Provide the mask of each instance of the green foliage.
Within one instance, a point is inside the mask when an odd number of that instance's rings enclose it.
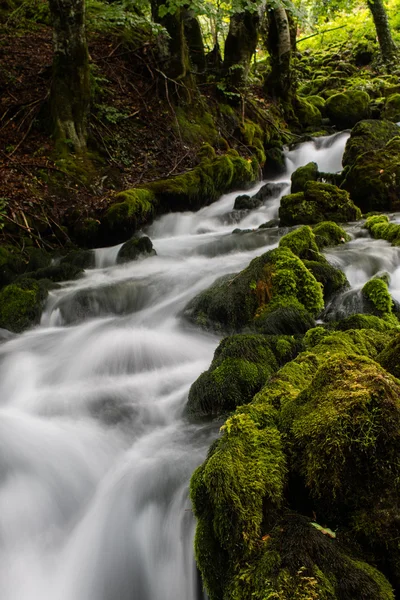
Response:
[[[326,221],[316,225],[313,229],[316,244],[320,250],[326,247],[334,246],[343,243],[350,241],[350,237],[345,230],[336,223],[331,221]]]
[[[318,260],[320,257],[319,251],[313,231],[309,226],[303,226],[287,234],[282,237],[279,243],[279,247],[287,247],[297,256],[303,260],[305,259],[314,260]]]

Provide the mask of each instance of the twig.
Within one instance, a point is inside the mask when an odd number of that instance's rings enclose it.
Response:
[[[334,28],[329,29],[322,31],[317,32],[300,39],[301,40],[297,40],[297,44],[301,42],[316,36],[325,34],[326,33],[337,30],[342,28],[346,28],[348,26],[346,25],[342,25]]]
[[[186,157],[190,154],[190,150],[188,151],[187,151],[185,155],[177,162],[172,170],[168,173],[167,173],[166,177],[168,177],[173,173]]]

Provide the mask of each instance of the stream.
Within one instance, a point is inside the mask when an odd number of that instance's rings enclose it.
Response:
[[[274,181],[287,183],[276,197],[272,197],[261,208],[245,213],[233,210],[234,199],[242,192],[229,193],[201,211],[163,215],[147,230],[158,255],[117,266],[116,257],[120,246],[96,250],[96,268],[86,271],[80,280],[64,283],[50,294],[39,326],[0,345],[0,599],[5,600],[200,600],[204,599],[193,557],[194,520],[188,496],[190,474],[203,459],[219,428],[214,424],[192,425],[182,416],[190,386],[210,364],[219,338],[191,327],[179,316],[187,302],[221,275],[243,269],[251,259],[278,245],[282,232],[277,229],[254,229],[277,216],[281,194],[289,191],[290,173],[314,159],[322,172],[339,172],[347,132],[307,142],[286,153],[287,173]],[[325,252],[330,261],[344,270],[352,286],[327,312],[356,308],[360,288],[370,277],[383,270],[391,274],[390,292],[400,302],[400,249],[379,240],[372,240],[360,225],[349,225],[352,242]],[[266,181],[255,184],[249,193],[255,193]],[[256,230],[232,235],[235,228]]]

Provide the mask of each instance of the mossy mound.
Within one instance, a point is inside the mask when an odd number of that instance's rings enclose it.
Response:
[[[297,256],[303,260],[305,259],[314,260],[320,257],[319,249],[316,243],[315,236],[312,230],[309,226],[303,226],[290,232],[282,237],[279,243],[279,247],[284,248],[288,248]]]
[[[352,199],[355,203],[365,213],[373,211],[395,211],[400,209],[400,137],[395,137],[382,149],[369,151],[359,155],[353,165],[349,170],[342,185],[349,192]]]
[[[384,369],[393,375],[400,380],[400,335],[397,335],[390,343],[378,356],[376,360]]]
[[[316,243],[320,251],[324,248],[338,245],[349,241],[350,237],[345,230],[336,223],[331,221],[326,221],[321,223],[320,223],[313,228],[313,231],[315,238]]]
[[[307,269],[299,258],[288,248],[281,247],[266,253],[252,261],[246,269],[239,273],[226,276],[216,281],[213,286],[200,294],[189,303],[185,310],[185,316],[198,325],[218,331],[238,331],[244,327],[255,323],[257,319],[279,308],[291,306],[303,309],[315,316],[321,311],[324,305],[321,286]]]
[[[319,173],[318,172],[318,165],[314,162],[310,162],[304,166],[297,169],[292,173],[291,178],[291,193],[303,192],[306,184],[309,181],[317,181]]]
[[[322,116],[320,111],[316,104],[311,102],[307,99],[298,97],[295,103],[295,112],[298,119],[300,123],[303,128],[316,127],[320,127],[322,120]]]
[[[296,345],[293,337],[273,338],[261,335],[242,335],[238,334],[223,339],[216,350],[210,368],[197,379],[190,389],[186,412],[194,418],[216,416],[225,412],[234,410],[238,405],[245,404],[251,401],[254,395],[260,390],[272,373],[278,369],[278,361],[283,353],[289,360],[293,355],[293,349]]]
[[[386,101],[384,107],[382,116],[386,119],[395,123],[400,122],[400,94],[396,93],[389,96]]]
[[[325,221],[344,222],[356,220],[361,218],[361,212],[354,204],[345,190],[341,190],[336,186],[312,181],[308,181],[305,186],[304,192],[299,192],[295,194],[291,194],[282,198],[279,211],[280,223],[281,226],[288,226],[300,224],[315,224]]]
[[[312,95],[307,97],[306,98],[307,103],[308,102],[317,108],[320,112],[323,117],[325,113],[325,107],[326,101],[322,96],[316,95]]]
[[[26,278],[17,283],[13,283],[3,288],[0,292],[0,327],[14,332],[18,333],[30,326],[39,323],[41,312],[44,300],[47,295],[47,287],[45,283]]]
[[[134,237],[129,240],[123,244],[118,253],[117,258],[117,264],[122,264],[133,260],[137,260],[141,256],[151,256],[156,254],[151,241],[147,236],[144,236],[139,238]]]
[[[392,322],[373,315],[359,314],[354,314],[334,324],[335,329],[344,331],[352,329],[371,329],[380,332],[386,332],[394,329],[398,330],[399,326]]]
[[[363,296],[372,304],[374,311],[376,311],[377,316],[384,317],[392,316],[393,301],[388,289],[388,284],[383,278],[375,277],[367,282],[362,289]]]
[[[16,281],[22,280],[26,277],[37,280],[48,280],[54,282],[59,282],[77,279],[83,274],[83,269],[68,262],[63,262],[57,265],[51,265],[47,267],[38,269],[35,271],[26,273],[26,274],[16,279]]]
[[[248,159],[243,158],[234,150],[229,150],[225,155],[209,158],[209,153],[201,158],[201,162],[198,166],[184,174],[147,184],[140,188],[134,188],[117,194],[114,198],[114,203],[106,210],[101,223],[101,238],[108,243],[116,243],[124,241],[132,235],[136,230],[152,220],[156,214],[188,210],[196,210],[216,200],[222,193],[253,182],[258,177],[259,163],[255,157]]]
[[[377,120],[365,120],[356,124],[352,130],[349,138],[346,143],[345,149],[342,161],[344,167],[352,166],[356,161],[359,155],[369,151],[378,150],[384,147],[390,140],[399,135],[400,128],[396,125],[387,121]]]
[[[358,540],[357,552],[368,556],[373,563],[378,559],[383,530],[387,535],[389,524],[396,530],[397,499],[395,510],[388,511],[368,522],[371,537],[365,544],[366,513],[371,503],[377,507],[398,495],[399,466],[396,460],[400,434],[400,385],[373,360],[389,343],[393,333],[367,330],[330,333],[320,326],[305,335],[308,349],[283,366],[255,396],[250,404],[240,406],[221,429],[222,437],[214,443],[205,462],[195,471],[191,483],[191,497],[198,524],[195,541],[196,557],[210,600],[281,598],[287,600],[317,598],[344,600],[355,598],[393,600],[394,596],[391,585],[377,569],[361,559],[340,540]],[[314,510],[323,526],[312,523]],[[307,511],[308,517],[298,514],[301,507]],[[392,551],[396,555],[395,542],[390,542]],[[338,536],[334,532],[337,526],[341,532]]]
[[[350,90],[345,92],[333,95],[327,99],[325,106],[326,113],[333,124],[340,128],[344,128],[353,127],[359,121],[370,118],[370,97],[367,92],[356,90]]]
[[[374,215],[367,218],[364,226],[370,233],[375,239],[383,239],[391,243],[392,245],[396,246],[400,245],[400,225],[395,223],[390,223],[387,215]]]
[[[331,299],[333,295],[349,287],[349,283],[343,271],[332,265],[323,257],[318,260],[303,260],[304,264],[309,270],[315,278],[323,287],[324,301],[326,302]]]

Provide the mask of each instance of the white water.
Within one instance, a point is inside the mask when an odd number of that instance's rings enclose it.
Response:
[[[279,198],[248,214],[232,214],[236,191],[198,212],[165,215],[148,230],[158,256],[115,267],[117,248],[96,250],[96,269],[87,271],[81,280],[64,284],[50,296],[39,327],[0,345],[0,599],[8,600],[199,600],[202,595],[195,569],[192,549],[195,526],[187,491],[190,474],[203,459],[211,440],[218,434],[218,425],[189,425],[182,416],[190,385],[209,364],[219,339],[189,327],[178,315],[189,300],[222,274],[241,270],[252,258],[277,245],[280,237],[276,228],[232,235],[234,227],[251,228],[277,216]],[[358,238],[348,245],[331,252],[332,259],[342,264],[353,284],[358,285],[382,268],[393,272],[394,291],[400,295],[399,251],[379,242]],[[288,153],[288,175],[295,167],[315,159],[324,171],[339,171],[346,133],[306,144]]]

